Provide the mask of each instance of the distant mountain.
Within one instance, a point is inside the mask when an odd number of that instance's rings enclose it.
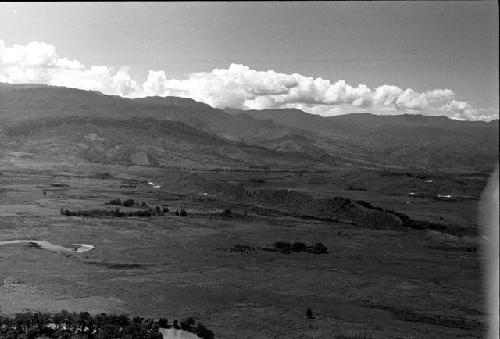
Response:
[[[423,168],[437,168],[490,169],[498,160],[498,121],[488,123],[484,122],[454,121],[444,117],[431,117],[414,115],[380,116],[369,114],[353,114],[331,117],[322,117],[293,109],[271,110],[220,110],[190,99],[174,97],[153,97],[130,99],[89,91],[41,85],[14,85],[0,84],[0,142],[13,151],[34,152],[40,156],[77,159],[85,161],[168,166],[179,164],[207,167],[230,166],[327,168],[331,166],[391,166]]]
[[[76,163],[84,161],[132,165],[197,167],[210,168],[226,167],[261,168],[289,168],[293,163],[297,169],[314,167],[323,168],[323,164],[306,154],[295,155],[241,142],[248,134],[248,139],[285,134],[292,130],[257,120],[245,115],[234,116],[189,99],[169,97],[159,98],[129,99],[81,90],[44,86],[14,86],[2,84],[0,88],[0,141],[3,154],[21,154],[25,156],[61,162]],[[223,128],[226,123],[232,127]]]
[[[441,116],[403,115],[381,116],[372,114],[360,113],[328,117],[323,117],[306,113],[295,109],[251,110],[242,111],[232,110],[230,114],[245,114],[261,120],[269,121],[292,128],[301,128],[316,134],[323,142],[318,142],[318,146],[325,150],[335,152],[331,146],[342,144],[351,148],[356,147],[362,148],[367,156],[366,161],[420,168],[439,167],[445,168],[457,166],[464,167],[482,167],[490,169],[498,160],[498,120],[489,122],[477,121],[457,121]]]
[[[116,96],[104,95],[98,92],[86,91],[75,89],[37,85],[7,85],[3,84],[0,88],[0,121],[14,121],[32,119],[77,116],[123,119],[128,119],[132,117],[142,117],[160,120],[169,120],[180,121],[198,129],[214,133],[230,140],[243,142],[247,141],[251,143],[256,140],[275,137],[289,133],[295,129],[278,125],[271,121],[261,121],[244,114],[240,115],[232,115],[220,110],[214,109],[207,105],[190,99],[174,97],[151,97],[135,99],[129,99]]]
[[[207,132],[192,127],[182,122],[147,118],[114,119],[91,117],[60,117],[21,121],[3,126],[0,137],[3,152],[9,154],[19,153],[35,160],[73,164],[83,161],[112,164],[196,168],[290,168],[293,163],[295,169],[325,168],[321,162],[303,154],[299,156],[262,147],[232,142]]]

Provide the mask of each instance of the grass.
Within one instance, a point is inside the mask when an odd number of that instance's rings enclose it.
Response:
[[[221,339],[251,337],[257,333],[262,337],[271,337],[279,332],[290,337],[305,335],[330,337],[335,334],[360,334],[360,321],[366,328],[366,332],[375,337],[405,337],[409,325],[419,337],[479,337],[483,334],[482,315],[481,283],[477,252],[448,251],[458,240],[411,229],[375,229],[342,222],[294,217],[265,206],[236,201],[219,192],[217,187],[248,183],[249,172],[193,172],[160,169],[94,165],[78,169],[29,171],[3,169],[0,184],[15,190],[0,195],[0,205],[42,205],[50,212],[43,216],[23,214],[21,207],[17,215],[5,217],[2,223],[2,239],[33,238],[64,244],[83,243],[95,245],[93,251],[66,256],[21,246],[2,246],[2,255],[12,260],[0,260],[0,271],[5,284],[0,291],[0,313],[21,312],[25,309],[56,312],[62,309],[71,311],[115,314],[128,313],[132,317],[184,319],[190,316],[209,327]],[[402,213],[413,219],[435,222],[435,216],[443,215],[461,227],[467,227],[474,219],[470,202],[440,203],[417,200],[405,206],[406,195],[388,195],[368,182],[351,184],[366,187],[368,191],[344,191],[346,178],[350,171],[335,173],[305,173],[285,177],[280,173],[258,173],[265,182],[258,185],[271,189],[291,187],[316,197],[346,196],[352,201],[363,200],[373,206]],[[59,214],[61,206],[71,212],[104,210],[104,201],[125,196],[136,201],[147,201],[149,206],[170,205],[172,211],[189,210],[189,217],[153,218],[102,217],[70,218]],[[273,252],[260,251],[279,239],[285,247],[299,251],[320,242],[329,249],[322,255],[283,255],[272,245]],[[448,310],[446,317],[441,320],[419,308],[399,314],[401,306],[410,301],[414,304],[425,304],[428,309]],[[120,187],[124,180],[163,182],[159,191],[139,183],[134,191]],[[40,188],[63,179],[72,187],[43,195]],[[316,319],[309,322],[314,329],[296,326],[307,321],[304,311],[310,306]],[[113,172],[113,179],[91,179],[92,173]],[[373,310],[365,304],[366,300],[394,308]],[[213,201],[195,201],[194,197],[205,192],[215,197]],[[460,242],[462,248],[475,248],[477,244],[464,237]],[[232,255],[222,252],[221,248],[244,253],[248,255]],[[231,209],[231,217],[220,217],[224,208]],[[321,177],[321,184],[309,184],[311,177]],[[137,210],[133,208],[121,208],[120,213]],[[249,212],[245,218],[239,217],[245,209]],[[388,186],[394,178],[387,177]],[[379,327],[382,318],[385,326]]]

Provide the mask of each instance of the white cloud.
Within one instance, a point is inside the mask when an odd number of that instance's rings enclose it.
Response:
[[[0,39],[0,82],[15,83],[38,83],[99,91],[105,94],[112,94],[127,97],[162,96],[174,96],[189,97],[218,108],[262,109],[267,108],[298,108],[313,114],[328,115],[335,115],[353,112],[372,112],[378,114],[414,113],[432,115],[445,115],[454,119],[482,119],[486,120],[498,117],[498,112],[490,110],[488,114],[480,113],[466,102],[456,100],[454,91],[447,89],[436,89],[421,93],[413,90],[385,84],[373,89],[363,84],[352,86],[341,80],[334,82],[321,78],[314,78],[295,73],[291,74],[281,73],[273,71],[258,71],[239,64],[232,64],[226,69],[215,69],[209,72],[192,73],[186,79],[168,79],[164,71],[149,71],[145,82],[141,84],[131,78],[130,71],[126,66],[115,71],[111,66],[86,66],[78,61],[59,57],[54,46],[43,42],[31,42],[26,45],[16,45],[9,47]]]

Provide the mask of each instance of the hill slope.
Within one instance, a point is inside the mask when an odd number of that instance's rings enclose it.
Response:
[[[318,146],[328,151],[335,152],[334,146],[341,145],[361,148],[360,153],[366,156],[365,159],[371,162],[419,168],[428,168],[433,167],[446,168],[455,167],[491,169],[498,160],[498,120],[489,122],[473,121],[461,121],[451,120],[446,117],[413,115],[379,116],[371,114],[352,114],[330,117],[321,117],[293,109],[284,110],[269,110],[231,111],[232,114],[246,114],[258,119],[269,121],[289,127],[301,128],[318,135]]]

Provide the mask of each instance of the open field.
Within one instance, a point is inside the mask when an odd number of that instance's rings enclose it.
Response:
[[[484,173],[432,173],[421,176],[366,170],[335,169],[329,172],[205,171],[94,164],[69,167],[17,158],[0,166],[0,241],[32,239],[68,247],[74,244],[89,244],[96,248],[86,252],[58,252],[21,244],[0,245],[0,310],[3,314],[25,310],[110,312],[170,319],[191,316],[213,330],[217,338],[323,338],[364,333],[370,338],[480,338],[484,333],[483,301],[479,252],[480,240],[476,226],[476,202],[486,178]],[[460,235],[401,227],[381,229],[312,217],[304,218],[279,210],[279,203],[237,197],[242,189],[250,192],[260,190],[292,190],[321,198],[335,196],[367,201],[376,206],[404,213],[412,217],[466,230]],[[104,203],[116,198],[143,201],[150,206],[168,206],[170,212],[163,216],[86,218],[60,215],[60,210],[116,209]],[[323,243],[329,249],[327,254],[269,252],[261,250],[277,241]],[[408,192],[449,193],[469,198],[447,201],[409,197]],[[237,245],[247,245],[256,249],[242,252],[228,250]],[[174,212],[182,207],[188,212],[186,217],[176,216]],[[310,306],[315,319],[308,319],[304,313]],[[224,208],[231,208],[231,216],[221,216]],[[138,208],[119,207],[124,211]]]

